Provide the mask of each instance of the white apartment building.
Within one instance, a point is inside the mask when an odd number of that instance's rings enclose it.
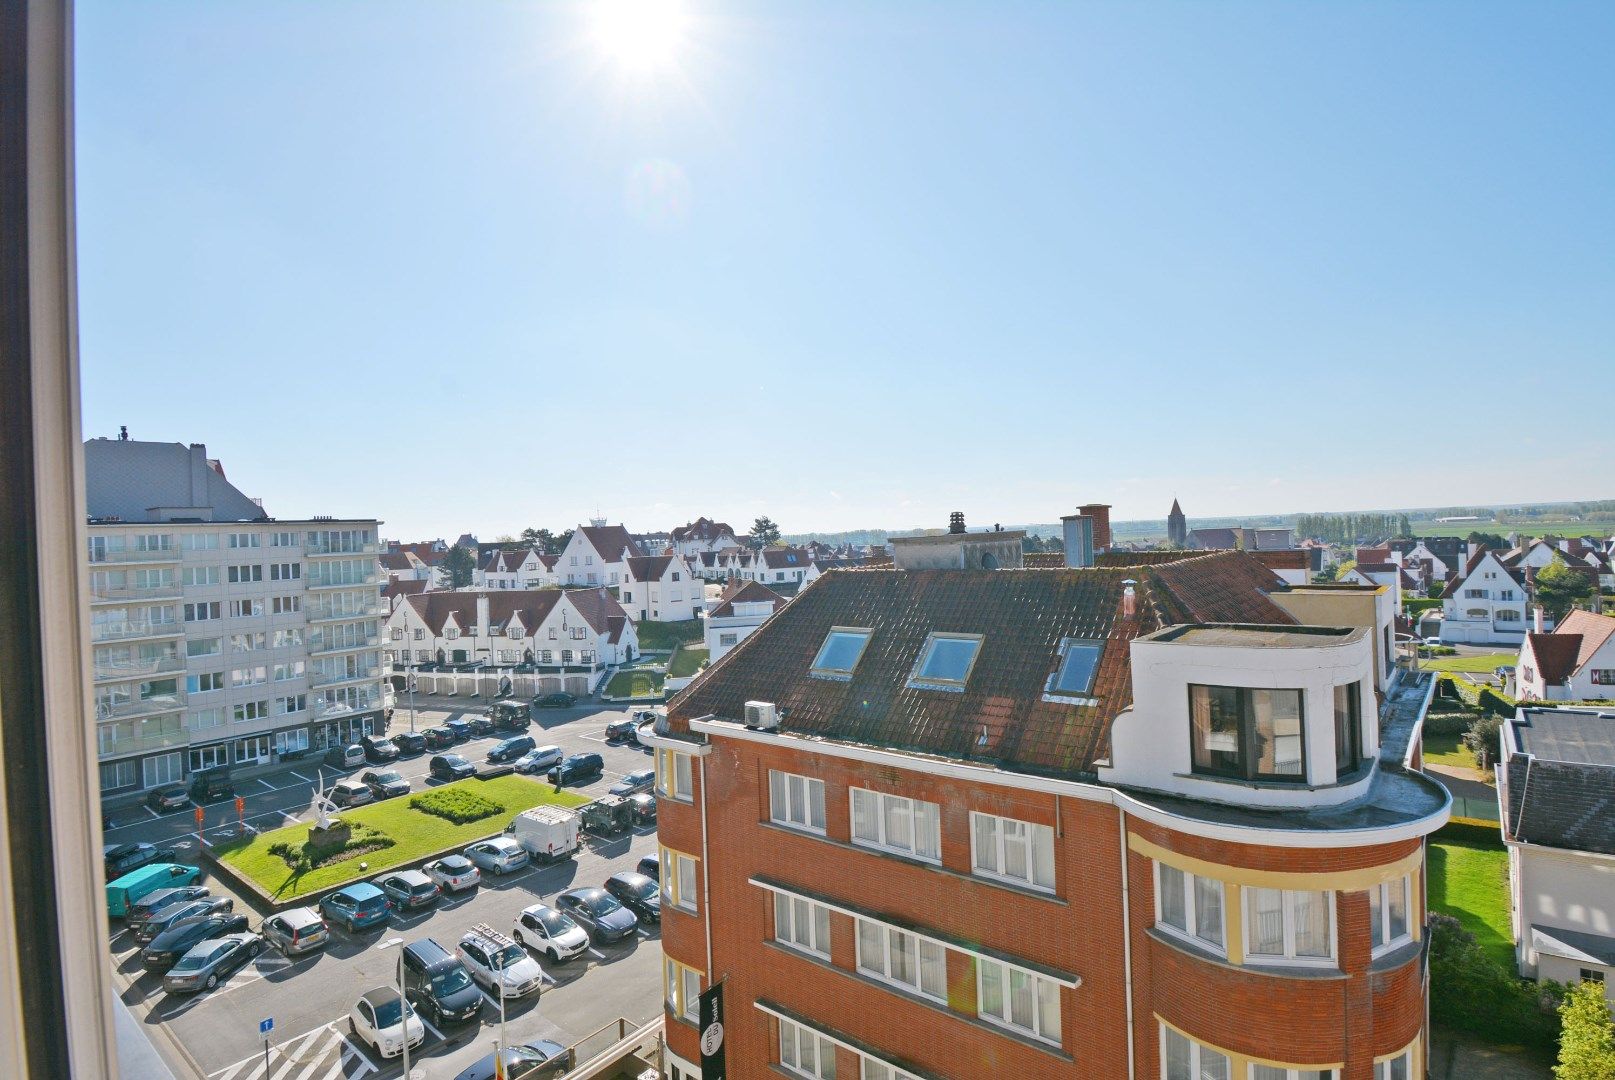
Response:
[[[684,557],[674,554],[655,556],[631,556],[626,561],[626,576],[619,589],[619,601],[636,621],[673,622],[694,620],[704,608],[704,589]]]
[[[202,446],[98,439],[85,443],[95,722],[103,798],[181,782],[192,772],[221,766],[253,770],[379,729],[385,726],[379,651],[381,607],[375,519],[275,520],[230,484]]]

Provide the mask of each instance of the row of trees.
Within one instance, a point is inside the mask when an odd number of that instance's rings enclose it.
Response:
[[[1331,543],[1346,544],[1397,537],[1413,536],[1408,517],[1404,514],[1304,514],[1297,518],[1295,529],[1297,536],[1316,539]]]

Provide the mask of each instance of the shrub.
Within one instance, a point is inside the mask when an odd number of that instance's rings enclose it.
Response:
[[[1475,717],[1473,713],[1462,710],[1445,710],[1438,712],[1432,711],[1426,715],[1424,730],[1425,734],[1436,735],[1462,736],[1467,732]]]
[[[457,825],[466,824],[502,813],[505,808],[502,804],[460,787],[447,787],[426,792],[412,797],[408,804],[413,809],[445,819]]]
[[[323,843],[312,835],[315,830],[311,825],[309,837],[302,842],[283,841],[272,844],[268,853],[281,857],[293,871],[305,872],[330,863],[342,861],[392,846],[395,842],[393,838],[374,827],[362,824],[355,824],[344,830],[327,832]]]
[[[1554,1069],[1556,1080],[1610,1080],[1615,1077],[1615,1029],[1605,997],[1603,984],[1588,980],[1568,988],[1559,1009],[1562,1027],[1558,1063]]]
[[[1463,742],[1474,756],[1478,767],[1482,769],[1491,769],[1495,767],[1497,755],[1500,751],[1500,731],[1503,717],[1489,713],[1475,719],[1473,723],[1463,737]]]
[[[1479,1035],[1494,1043],[1515,1043],[1546,1050],[1552,1049],[1559,1035],[1559,1018],[1556,1011],[1563,988],[1553,983],[1529,984],[1486,954],[1455,917],[1433,912],[1429,919],[1430,947],[1430,1018],[1455,1029]]]

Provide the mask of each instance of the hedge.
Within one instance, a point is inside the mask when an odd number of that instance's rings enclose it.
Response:
[[[409,802],[410,807],[425,813],[445,819],[457,825],[463,825],[502,813],[506,809],[503,805],[481,795],[461,788],[447,787],[426,792],[412,797]]]
[[[1513,716],[1517,707],[1517,701],[1491,688],[1455,678],[1450,674],[1442,673],[1439,677],[1443,685],[1443,692],[1457,698],[1473,708],[1503,716]]]
[[[1457,1030],[1479,1035],[1494,1043],[1514,1043],[1552,1052],[1561,1030],[1557,1007],[1565,989],[1557,983],[1527,983],[1486,953],[1455,917],[1433,912],[1429,918],[1430,944],[1430,1018]]]

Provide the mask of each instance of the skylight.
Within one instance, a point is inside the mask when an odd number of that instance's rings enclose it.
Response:
[[[939,633],[932,633],[927,640],[908,684],[913,687],[947,689],[964,689],[983,641],[982,635]]]
[[[1085,697],[1090,693],[1103,647],[1101,643],[1072,639],[1063,639],[1061,645],[1061,659],[1058,669],[1051,675],[1045,691],[1046,696]]]
[[[855,669],[870,639],[871,631],[863,628],[833,627],[829,632],[810,670],[811,674],[826,678],[849,679]]]

